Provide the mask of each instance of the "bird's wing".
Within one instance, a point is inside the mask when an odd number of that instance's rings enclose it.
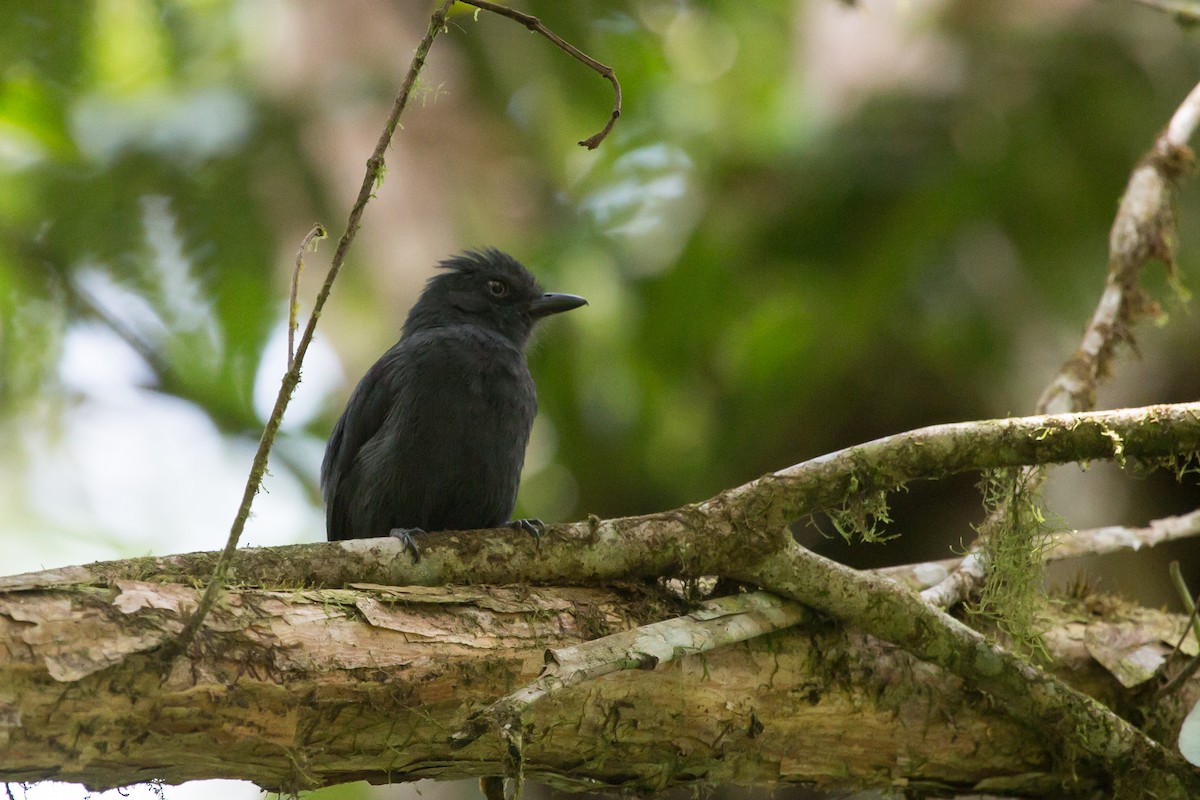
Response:
[[[368,371],[351,397],[330,438],[322,470],[329,540],[385,535],[390,526],[468,529],[500,524],[511,511],[536,402],[533,383],[520,350],[488,331],[462,326],[407,334]]]
[[[353,392],[342,415],[333,428],[321,467],[321,484],[326,505],[327,534],[330,540],[353,538],[350,529],[350,509],[347,505],[348,492],[344,483],[350,477],[355,460],[360,450],[381,428],[394,402],[395,380],[391,379],[402,343],[398,343],[371,367]]]

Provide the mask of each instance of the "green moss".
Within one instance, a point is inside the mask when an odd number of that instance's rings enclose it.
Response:
[[[1052,531],[1042,507],[1040,495],[1035,488],[1037,471],[1024,469],[1005,469],[985,473],[981,485],[989,525],[980,529],[982,556],[991,569],[977,602],[967,607],[971,614],[995,625],[1010,641],[1010,646],[1018,653],[1028,656],[1044,654],[1040,619],[1045,600],[1043,585],[1044,554]]]
[[[891,522],[886,489],[873,489],[866,491],[860,491],[851,495],[838,507],[827,511],[830,520],[837,532],[850,544],[857,538],[868,543],[880,543],[896,537],[895,535],[886,533],[884,527]]]

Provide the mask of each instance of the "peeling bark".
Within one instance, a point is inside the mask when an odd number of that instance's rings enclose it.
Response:
[[[364,586],[349,589],[229,592],[205,624],[190,653],[165,663],[155,648],[179,631],[199,592],[186,586],[127,580],[108,586],[55,587],[0,593],[0,778],[9,781],[70,780],[98,789],[156,778],[174,783],[197,778],[242,778],[284,792],[361,779],[376,782],[502,774],[507,753],[498,736],[489,733],[457,750],[450,741],[475,713],[538,676],[545,649],[569,646],[683,612],[679,601],[641,586],[621,590],[500,587],[439,588]],[[702,656],[686,656],[654,669],[615,673],[548,696],[527,711],[522,735],[525,776],[568,788],[650,791],[695,782],[773,786],[801,783],[833,788],[942,786],[949,790],[1055,793],[1071,774],[1032,733],[963,682],[897,648],[810,615],[803,625]],[[1136,699],[1092,656],[1098,642],[1134,641],[1137,631],[1157,630],[1143,646],[1157,647],[1184,623],[1178,617],[1108,603],[1060,610],[1048,639],[1057,674],[1116,708]],[[1185,699],[1200,696],[1196,680],[1166,709],[1155,711],[1164,726],[1178,725]],[[1075,791],[1097,787],[1085,773]],[[1119,660],[1116,644],[1103,652]]]
[[[571,788],[646,791],[695,782],[768,786],[797,783],[846,788],[913,786],[1050,796],[1097,791],[1123,797],[1200,793],[1200,774],[1127,720],[1150,721],[1148,733],[1169,743],[1195,690],[1195,680],[1166,707],[1141,707],[1137,691],[1123,690],[1101,662],[1130,682],[1147,673],[1124,669],[1126,643],[1163,649],[1163,641],[1137,642],[1136,631],[1162,628],[1109,609],[1101,616],[1116,628],[1060,615],[1050,637],[1058,679],[1029,665],[880,575],[860,573],[799,548],[787,533],[785,520],[868,492],[969,469],[1103,457],[1157,461],[1186,456],[1200,448],[1200,403],[933,426],[855,446],[769,475],[696,504],[647,516],[550,526],[538,542],[515,530],[427,535],[418,564],[391,538],[236,551],[227,574],[231,582],[183,655],[172,646],[198,603],[196,585],[212,575],[216,553],[200,553],[95,564],[0,579],[0,778],[12,781],[75,780],[99,788],[145,781],[234,776],[286,791],[359,779],[378,782],[500,774],[522,763],[528,776]],[[675,601],[617,581],[707,575],[735,578],[828,615],[803,625],[699,656],[680,657],[651,671],[614,673],[551,693],[526,709],[514,737],[455,738],[479,712],[537,677],[545,648],[563,648],[682,613]],[[577,588],[518,588],[515,581]]]

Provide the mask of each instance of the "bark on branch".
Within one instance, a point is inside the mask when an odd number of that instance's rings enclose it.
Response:
[[[910,728],[919,720],[951,719],[922,728],[932,752],[875,748],[853,785],[878,785],[880,778],[1010,790],[939,756],[953,751],[940,737],[962,735],[974,743],[971,758],[1030,794],[1045,781],[1068,781],[1073,792],[1101,787],[1117,796],[1200,791],[1200,779],[1181,759],[1103,705],[1015,658],[889,580],[841,567],[796,546],[785,531],[788,520],[868,492],[965,470],[1098,458],[1153,462],[1187,457],[1200,449],[1200,404],[942,425],[880,439],[782,470],[698,504],[647,516],[551,527],[536,546],[525,533],[430,534],[417,565],[392,538],[238,551],[231,572],[243,590],[229,592],[185,657],[170,658],[170,647],[197,597],[185,584],[208,576],[216,553],[113,562],[0,579],[0,637],[12,678],[0,678],[1,765],[10,779],[62,778],[106,786],[148,779],[255,775],[264,785],[289,789],[353,779],[388,780],[498,772],[505,752],[493,737],[481,737],[451,759],[440,749],[473,713],[534,680],[543,647],[569,645],[671,615],[658,605],[592,590],[452,590],[415,588],[453,583],[607,584],[636,577],[722,575],[750,582],[850,624],[853,635],[823,627],[762,638],[733,654],[770,648],[772,667],[746,663],[732,672],[752,673],[748,694],[737,700],[740,676],[731,673],[710,684],[658,683],[644,674],[607,676],[538,702],[523,719],[524,762],[532,774],[552,782],[647,789],[696,780],[742,782],[833,781],[830,764],[848,761],[828,740],[854,738],[842,726],[847,706],[834,706],[840,732],[810,741],[816,723],[795,725],[803,705],[846,690],[851,704],[882,690],[844,677],[895,663],[901,676],[888,681],[907,699],[914,686],[950,682],[953,713],[944,711],[945,698],[923,695],[910,718],[901,702],[867,710]],[[1012,727],[1013,747],[981,755],[965,718],[983,714],[980,731]],[[777,681],[781,643],[818,634],[843,637],[798,647],[795,665]],[[747,742],[748,762],[726,751],[739,729],[755,741],[769,726],[782,743]],[[722,651],[654,671],[666,676],[734,657]],[[249,766],[197,748],[211,743],[248,748]],[[1007,757],[1020,763],[1019,774],[990,762]],[[1155,708],[1155,717],[1177,721],[1173,711]],[[153,745],[144,762],[127,754]],[[973,713],[956,707],[985,699]],[[1073,640],[1069,623],[1058,638]],[[362,587],[368,582],[409,588]]]
[[[100,789],[155,777],[174,782],[207,777],[243,778],[283,792],[360,779],[378,782],[501,774],[506,753],[499,737],[488,732],[461,749],[451,739],[477,711],[536,678],[547,647],[567,647],[681,612],[676,601],[645,589],[405,588],[230,592],[200,630],[190,659],[163,664],[155,648],[179,631],[199,592],[184,586],[122,580],[109,588],[78,586],[0,593],[0,780],[72,780]],[[693,782],[770,785],[803,783],[829,787],[936,787],[946,790],[1055,794],[1066,770],[1050,746],[962,681],[902,650],[810,614],[795,628],[700,656],[687,655],[650,671],[615,673],[555,693],[528,709],[522,732],[525,775],[563,788],[650,791]],[[1178,617],[1095,600],[1060,610],[1048,639],[1056,672],[1117,708],[1130,697],[1092,655],[1099,642],[1143,642],[1165,654],[1185,623]],[[1186,700],[1200,695],[1200,682],[1194,680],[1160,717],[1166,727],[1178,721]],[[1107,779],[1079,761],[1075,791],[1097,789]]]
[[[1109,411],[1039,416],[930,426],[840,450],[767,475],[696,504],[648,515],[549,526],[537,542],[523,532],[499,528],[482,537],[474,532],[442,532],[418,537],[423,558],[417,564],[396,540],[388,538],[236,550],[228,576],[235,586],[341,588],[358,581],[391,585],[494,584],[604,585],[618,580],[669,577],[732,576],[787,546],[786,524],[809,513],[837,507],[861,493],[894,489],[911,480],[939,478],[971,470],[1116,458],[1120,463],[1168,463],[1200,453],[1200,402]],[[117,579],[183,582],[207,580],[216,558],[213,553],[205,552],[98,563],[0,578],[0,592],[28,585],[108,584]]]

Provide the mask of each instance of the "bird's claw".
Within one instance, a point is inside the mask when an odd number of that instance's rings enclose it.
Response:
[[[404,548],[408,550],[412,553],[415,563],[420,562],[420,553],[419,548],[413,536],[415,534],[425,534],[424,530],[420,528],[394,528],[389,531],[390,536],[397,539],[403,544]]]
[[[515,530],[523,531],[534,537],[535,541],[539,542],[545,528],[545,524],[540,519],[534,518],[523,518],[510,521],[505,525]]]

